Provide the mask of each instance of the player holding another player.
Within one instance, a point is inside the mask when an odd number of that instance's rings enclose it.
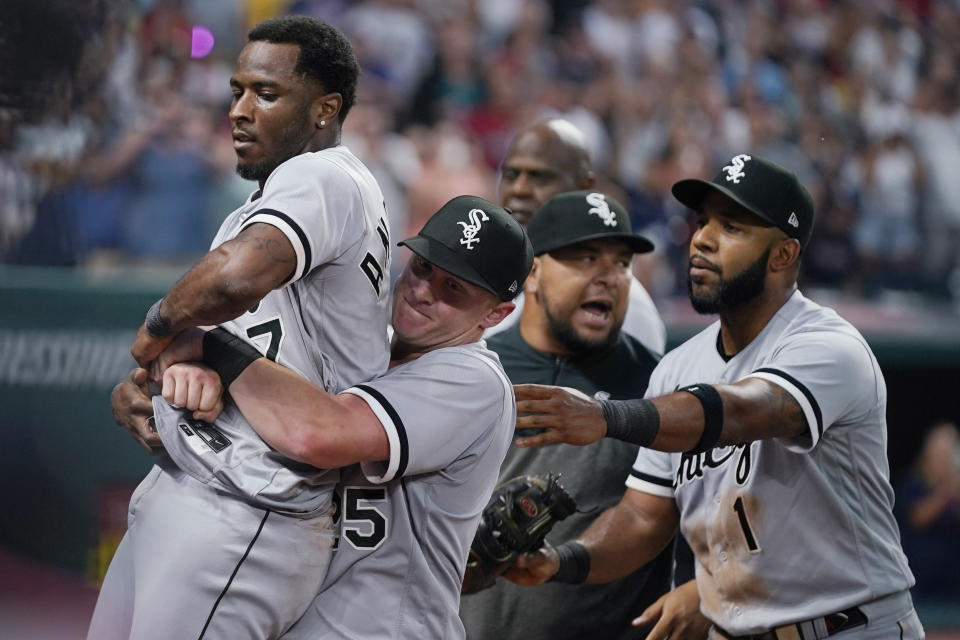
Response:
[[[863,336],[837,314],[806,299],[796,287],[801,252],[809,239],[814,217],[812,199],[793,174],[762,159],[744,154],[734,157],[711,182],[684,179],[673,186],[674,197],[697,213],[698,227],[691,240],[688,283],[693,306],[700,313],[718,313],[721,319],[664,357],[653,373],[645,400],[599,401],[556,387],[516,386],[519,413],[518,428],[548,428],[519,442],[522,447],[561,442],[584,444],[606,436],[641,444],[625,497],[576,540],[520,558],[507,576],[522,584],[537,584],[551,577],[568,582],[603,582],[624,574],[650,559],[679,525],[694,551],[702,612],[714,623],[711,638],[825,638],[845,630],[843,638],[923,638],[923,632],[907,590],[915,583],[899,543],[886,457],[886,387],[879,367]],[[658,628],[657,637],[671,634],[671,628]]]
[[[183,330],[201,324],[215,324],[311,382],[335,392],[383,372],[390,358],[387,338],[389,242],[382,193],[370,172],[340,142],[340,127],[353,103],[359,68],[351,46],[340,32],[321,21],[302,16],[289,16],[263,22],[251,31],[230,81],[234,96],[229,113],[240,176],[259,182],[259,189],[224,221],[210,251],[152,307],[131,351],[145,367]],[[157,434],[133,430],[136,438],[148,448],[161,443],[166,452],[132,496],[127,532],[108,570],[90,626],[90,640],[208,637],[275,638],[299,618],[318,590],[326,570],[332,541],[333,487],[340,476],[279,455],[259,438],[228,397],[215,424],[201,423],[157,397],[153,401]]]
[[[347,466],[339,489],[340,539],[319,597],[285,638],[462,638],[465,632],[456,612],[467,553],[512,436],[516,416],[512,390],[497,357],[481,340],[482,333],[513,311],[512,299],[520,290],[533,262],[532,247],[521,227],[503,209],[479,198],[464,195],[449,202],[427,222],[419,235],[401,242],[414,252],[394,290],[392,322],[395,335],[388,372],[335,396],[268,360],[250,346],[218,329],[203,336],[202,354],[197,341],[179,340],[171,348],[177,359],[203,359],[221,374],[205,380],[210,372],[188,364],[173,365],[164,373],[164,395],[197,409],[204,385],[224,383],[240,410],[266,441],[288,457],[319,467]],[[131,428],[141,428],[143,418],[128,410],[142,395],[131,382],[115,391],[114,404]],[[311,550],[294,548],[285,553],[299,557]]]

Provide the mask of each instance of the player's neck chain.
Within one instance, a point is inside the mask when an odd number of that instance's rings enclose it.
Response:
[[[739,453],[736,466],[736,482],[741,485],[745,484],[752,469],[751,458],[751,447],[748,443],[739,445],[715,448],[705,452],[697,453],[683,453],[676,475],[676,487],[680,487],[685,483],[692,482],[703,478],[705,470],[719,468],[724,466]]]

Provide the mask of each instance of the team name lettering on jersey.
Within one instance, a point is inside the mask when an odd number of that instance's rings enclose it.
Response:
[[[382,286],[384,278],[384,269],[383,264],[387,264],[390,256],[390,246],[388,226],[385,218],[381,217],[377,226],[376,231],[383,247],[384,253],[383,257],[379,261],[371,252],[367,252],[359,266],[369,281],[379,298],[383,290]]]
[[[739,444],[734,446],[720,447],[704,452],[694,454],[688,453],[682,454],[680,463],[676,473],[675,486],[679,487],[684,484],[702,479],[706,469],[716,469],[724,466],[739,453],[736,470],[736,482],[741,485],[745,484],[751,472],[751,447],[747,444]]]

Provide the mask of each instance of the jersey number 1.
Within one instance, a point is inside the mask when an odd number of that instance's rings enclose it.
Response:
[[[745,539],[750,554],[759,553],[761,549],[758,543],[747,518],[745,507],[742,497],[738,496],[733,505],[733,509],[737,514]]]

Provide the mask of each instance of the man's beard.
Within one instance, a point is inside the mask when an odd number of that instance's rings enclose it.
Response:
[[[571,323],[568,318],[559,318],[551,312],[549,303],[545,294],[545,290],[541,288],[539,293],[541,305],[544,311],[550,333],[566,352],[574,356],[582,356],[594,351],[604,351],[616,343],[619,338],[622,322],[613,325],[607,335],[603,338],[591,340],[580,335]]]
[[[310,117],[309,104],[305,104],[295,119],[291,120],[289,124],[282,129],[277,144],[278,152],[272,157],[264,158],[258,162],[251,164],[237,164],[236,169],[237,174],[243,179],[264,182],[279,165],[302,152],[306,142],[304,135]]]
[[[719,279],[716,293],[711,296],[699,296],[694,294],[692,282],[688,271],[687,284],[688,293],[693,307],[699,314],[720,314],[733,311],[754,300],[763,292],[766,278],[767,264],[770,252],[769,247],[756,261],[729,280]]]

